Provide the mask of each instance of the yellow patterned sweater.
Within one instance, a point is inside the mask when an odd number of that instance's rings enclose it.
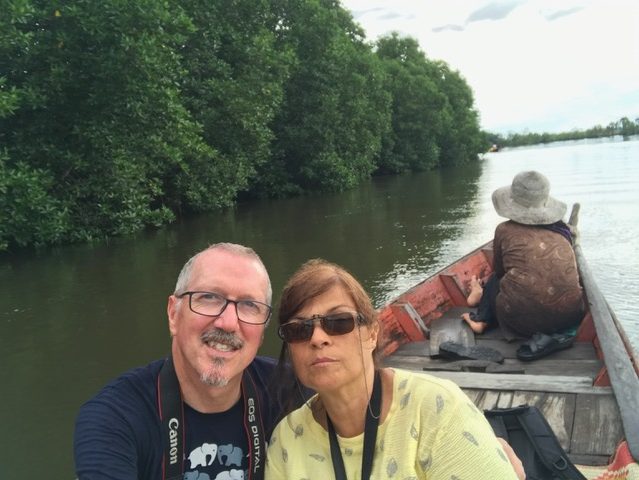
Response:
[[[386,419],[379,427],[371,479],[480,480],[516,480],[516,475],[483,415],[457,386],[451,382],[430,376],[395,369],[392,404]],[[334,478],[328,434],[314,419],[310,408],[304,405],[284,418],[275,428],[267,453],[266,480],[325,480]],[[362,434],[352,438],[338,437],[348,480],[360,480],[363,438]]]

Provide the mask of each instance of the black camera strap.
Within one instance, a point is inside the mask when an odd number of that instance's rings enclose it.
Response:
[[[184,445],[184,406],[182,401],[180,387],[171,356],[165,360],[157,380],[158,398],[158,409],[162,426],[163,450],[162,473],[162,480],[182,479],[183,475]]]
[[[376,370],[375,375],[373,389],[369,407],[367,410],[365,423],[363,452],[362,459],[362,480],[369,480],[372,470],[373,460],[378,427],[381,415],[381,400],[382,394],[380,373]],[[336,480],[347,480],[346,472],[335,429],[327,413],[327,423],[330,442],[331,457]],[[372,412],[376,412],[377,417]]]
[[[182,480],[184,471],[184,450],[185,436],[184,407],[179,384],[171,356],[168,357],[163,365],[157,380],[158,398],[158,409],[162,426],[163,443],[162,480]],[[246,432],[249,451],[249,472],[248,479],[253,480],[262,480],[264,473],[264,461],[266,444],[259,400],[256,386],[249,372],[245,370],[243,374],[241,387],[244,404],[244,427]]]

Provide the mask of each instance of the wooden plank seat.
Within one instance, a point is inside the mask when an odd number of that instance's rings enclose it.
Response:
[[[592,386],[592,378],[585,376],[534,375],[499,373],[467,372],[435,371],[428,371],[431,375],[451,380],[462,388],[484,388],[492,390],[519,390],[558,393],[587,393],[595,395],[612,393],[611,387],[598,387]]]

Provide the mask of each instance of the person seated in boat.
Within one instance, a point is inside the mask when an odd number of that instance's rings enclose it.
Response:
[[[287,415],[276,425],[267,453],[266,480],[289,478],[334,478],[338,479],[405,478],[440,480],[455,478],[510,479],[518,478],[502,447],[482,413],[453,382],[424,374],[380,367],[377,358],[377,340],[380,328],[371,300],[359,282],[342,267],[320,259],[307,261],[289,280],[281,296],[278,318],[278,333],[283,342],[278,366],[281,370],[281,398],[289,400]],[[318,393],[303,404],[302,385]],[[522,466],[515,463],[520,478],[524,478]]]
[[[463,317],[475,332],[481,333],[492,325],[499,325],[507,338],[532,338],[531,342],[524,344],[521,358],[530,353],[531,359],[571,345],[572,337],[556,334],[576,326],[585,313],[585,304],[572,243],[572,235],[569,226],[562,220],[566,212],[567,205],[549,195],[550,183],[545,176],[535,170],[517,173],[510,185],[494,190],[492,197],[493,205],[499,215],[508,219],[496,227],[493,243],[493,265],[494,273],[483,286],[478,279],[472,279],[468,302],[479,306],[474,318],[468,314]]]

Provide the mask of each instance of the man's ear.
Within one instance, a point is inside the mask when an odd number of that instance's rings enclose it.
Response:
[[[172,337],[176,335],[177,331],[178,321],[177,309],[180,302],[178,298],[171,294],[168,298],[167,308],[168,324],[170,333]]]

